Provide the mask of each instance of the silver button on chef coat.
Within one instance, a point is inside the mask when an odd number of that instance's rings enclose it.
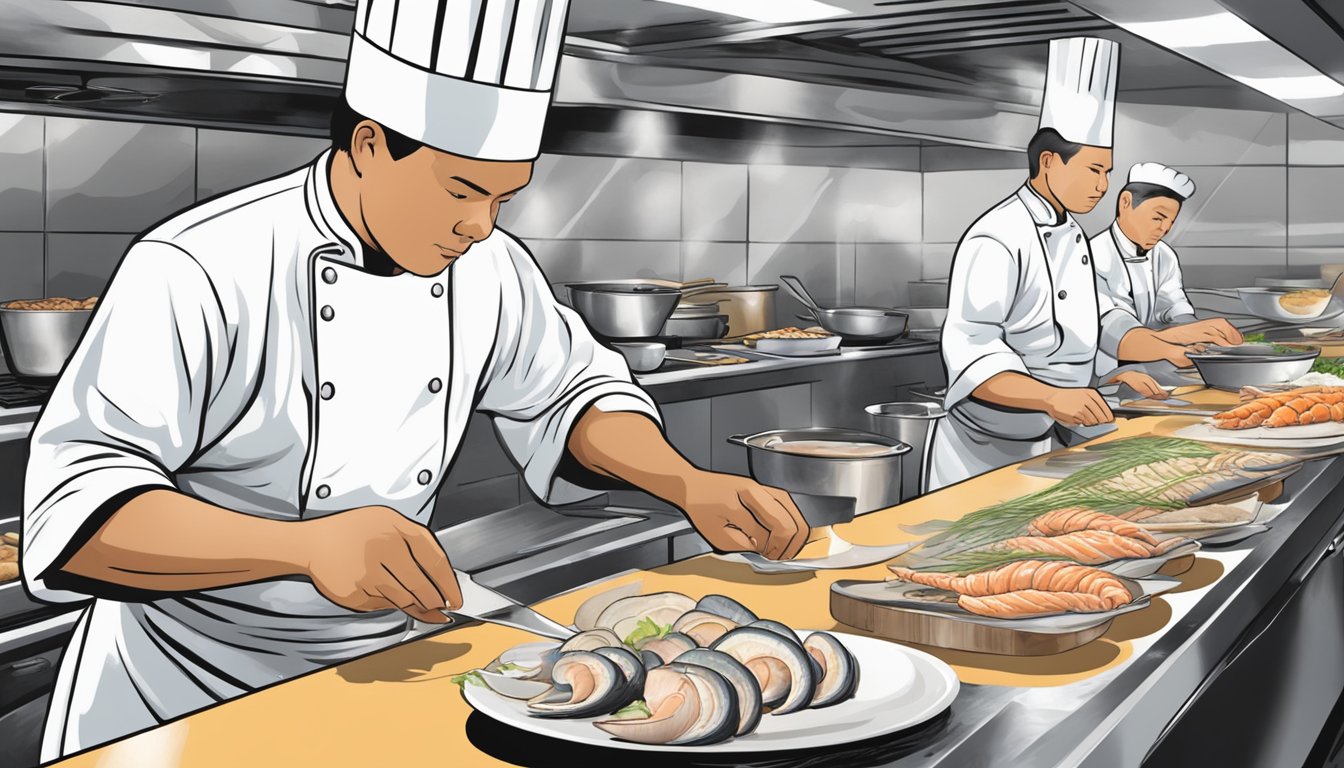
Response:
[[[498,228],[437,277],[377,275],[362,269],[362,250],[330,197],[327,152],[312,165],[188,209],[145,235],[127,253],[33,432],[25,492],[23,571],[28,588],[39,600],[87,603],[60,668],[42,752],[45,762],[272,683],[369,652],[404,638],[410,622],[400,611],[355,613],[329,602],[305,579],[277,580],[126,602],[84,595],[48,581],[64,553],[99,522],[93,515],[132,489],[173,488],[221,507],[278,520],[302,520],[367,505],[385,505],[420,523],[429,523],[439,480],[447,473],[473,409],[491,414],[499,436],[537,497],[559,504],[593,495],[555,476],[573,423],[589,406],[658,416],[655,405],[633,382],[621,356],[596,344],[576,313],[559,305],[528,251]]]
[[[1078,387],[1090,385],[1100,337],[1098,300],[1087,238],[1071,215],[1057,216],[1054,208],[1027,184],[979,218],[960,240],[952,263],[948,315],[941,334],[942,352],[949,382],[944,404],[949,413],[936,427],[929,458],[928,483],[932,490],[1050,451],[1055,444],[1056,423],[1045,413],[1010,410],[971,399],[972,391],[1001,372],[1019,372],[1055,386]]]

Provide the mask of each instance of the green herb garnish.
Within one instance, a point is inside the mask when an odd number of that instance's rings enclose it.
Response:
[[[1319,357],[1313,364],[1311,371],[1313,372],[1333,375],[1344,379],[1344,358],[1329,358]]]
[[[665,637],[671,630],[671,625],[659,625],[648,616],[639,620],[634,631],[623,640],[624,644],[632,648],[636,648],[638,643],[648,639]]]
[[[480,687],[486,687],[484,680],[480,674],[480,670],[473,670],[454,676],[449,680],[454,684],[461,686],[468,684],[474,685]]]
[[[1019,535],[1031,520],[1049,511],[1066,507],[1084,507],[1110,514],[1128,511],[1141,506],[1170,510],[1186,506],[1182,500],[1161,498],[1163,492],[1191,478],[1175,477],[1166,483],[1137,492],[1105,483],[1138,466],[1179,458],[1207,458],[1217,455],[1219,451],[1199,442],[1174,438],[1138,437],[1114,441],[1095,447],[1106,456],[1093,464],[1079,470],[1050,488],[999,503],[966,515],[926,541],[924,551],[932,557],[943,559],[953,552],[962,552]]]
[[[512,662],[508,662],[496,666],[494,671],[501,674],[513,671],[519,671],[526,670],[527,668]]]
[[[614,719],[622,720],[627,719],[646,719],[651,717],[652,713],[644,700],[636,700],[627,706],[619,710],[613,715]]]
[[[1264,333],[1253,333],[1244,335],[1244,341],[1247,343],[1265,343],[1266,338]]]

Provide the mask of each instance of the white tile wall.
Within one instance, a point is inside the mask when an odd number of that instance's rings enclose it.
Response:
[[[39,232],[44,230],[45,205],[44,201],[43,140],[44,122],[42,117],[0,112],[0,230]]]
[[[682,165],[681,200],[681,239],[688,241],[728,241],[745,242],[747,232],[748,166],[687,162]]]
[[[923,243],[956,243],[969,226],[991,207],[1013,194],[1027,179],[1027,170],[1023,168],[965,171],[952,171],[925,173],[923,183]]]
[[[1288,173],[1288,191],[1289,247],[1320,246],[1344,246],[1344,166],[1332,167],[1290,167]]]
[[[1289,146],[1288,163],[1293,166],[1322,165],[1344,165],[1344,129],[1324,122],[1307,115],[1295,112],[1289,115]]]
[[[330,146],[330,141],[324,138],[261,134],[235,131],[200,129],[198,133],[196,149],[197,174],[196,179],[196,199],[200,200],[259,181],[277,176],[312,162],[314,158]]]
[[[690,280],[711,277],[731,285],[747,284],[747,244],[743,242],[706,242],[686,241],[681,244],[682,262],[682,274],[685,280]]]
[[[682,203],[681,164],[675,161],[628,158],[611,158],[547,155],[537,161],[530,185],[512,202],[501,210],[499,224],[521,238],[580,239],[678,240],[681,236],[680,212]]]

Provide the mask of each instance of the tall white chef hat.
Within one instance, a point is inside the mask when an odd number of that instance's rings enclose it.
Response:
[[[1195,193],[1195,185],[1193,181],[1188,175],[1177,170],[1158,163],[1147,162],[1135,164],[1129,171],[1127,182],[1151,184],[1168,189],[1183,199],[1189,199]]]
[[[345,85],[345,97],[352,110],[422,143],[450,153],[485,160],[514,161],[531,160],[537,156],[560,55],[569,0],[358,0]]]
[[[1109,148],[1113,145],[1113,126],[1119,62],[1119,43],[1097,38],[1079,37],[1050,40],[1049,60],[1039,128],[1055,129],[1066,141]]]

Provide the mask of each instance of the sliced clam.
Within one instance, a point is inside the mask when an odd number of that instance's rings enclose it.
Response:
[[[672,630],[689,636],[701,647],[707,647],[724,634],[738,626],[736,622],[720,615],[696,610],[685,614],[673,625]]]
[[[644,649],[640,649],[638,653],[641,660],[646,670],[651,670],[660,666],[666,663],[660,656],[652,651]]]
[[[488,688],[505,697],[519,699],[531,699],[551,689],[550,678],[551,669],[559,656],[558,644],[553,642],[535,642],[520,645],[506,651],[484,668],[477,671]]]
[[[822,671],[811,702],[811,707],[826,707],[848,699],[854,695],[859,681],[859,665],[850,651],[834,636],[825,632],[814,632],[805,639],[804,646],[810,657],[820,666]]]
[[[732,598],[721,595],[711,594],[704,597],[694,605],[696,610],[717,615],[731,620],[739,626],[748,625],[758,620],[757,616],[748,608]]]
[[[800,643],[788,639],[773,631],[758,627],[741,627],[727,633],[713,645],[712,649],[727,653],[745,666],[756,678],[761,689],[763,704],[775,714],[786,714],[806,707],[811,701],[816,683],[813,665]]]
[[[797,644],[801,647],[801,641],[798,636],[793,630],[782,623],[777,621],[766,619],[759,619],[747,625],[772,632]]]
[[[597,628],[597,619],[604,610],[617,600],[638,595],[642,588],[642,582],[637,581],[607,590],[585,600],[576,611],[573,624],[577,628],[582,631]]]
[[[631,701],[642,697],[643,688],[646,680],[647,670],[641,658],[627,648],[623,647],[603,647],[595,649],[594,653],[605,657],[612,661],[619,667],[626,678],[628,686],[630,690],[629,697]]]
[[[634,698],[626,677],[617,663],[602,655],[588,651],[577,651],[564,654],[556,661],[551,673],[553,689],[528,701],[529,714],[540,717],[571,718],[591,717],[611,713],[629,703]]]
[[[654,653],[665,663],[670,663],[683,653],[698,647],[697,641],[688,636],[674,631],[661,638],[650,638],[640,642],[638,646],[640,651],[648,651]]]
[[[739,716],[735,690],[722,675],[710,669],[696,665],[675,663],[649,671],[644,690],[645,701],[652,715],[647,718],[596,721],[596,726],[618,738],[638,743],[674,745],[700,745],[720,742],[732,737],[736,730]]]
[[[619,599],[603,610],[596,621],[597,628],[604,628],[612,631],[623,640],[630,637],[642,620],[648,619],[660,626],[669,626],[675,623],[682,615],[695,607],[694,601],[687,596],[672,592],[662,592],[646,595],[641,595]]]
[[[511,676],[506,673],[500,673],[483,669],[477,671],[486,686],[496,693],[509,698],[527,700],[542,695],[551,689],[551,684],[545,680]]]
[[[756,679],[748,669],[729,654],[698,647],[681,655],[676,662],[709,668],[723,676],[733,687],[737,696],[739,715],[735,736],[742,736],[753,732],[759,723],[763,712],[761,693]]]
[[[561,653],[581,650],[590,651],[605,647],[618,647],[622,645],[622,640],[613,632],[607,629],[594,629],[581,632],[568,639],[560,648]]]

